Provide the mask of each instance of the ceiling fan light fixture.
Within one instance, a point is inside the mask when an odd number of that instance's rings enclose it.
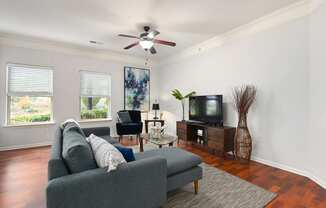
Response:
[[[155,38],[154,37],[154,34],[152,33],[148,33],[147,37],[151,39]]]
[[[155,43],[151,40],[143,40],[139,41],[139,43],[143,49],[148,49],[152,48],[152,47],[154,44]]]
[[[152,54],[156,54],[157,52],[155,48],[154,49],[154,45],[159,44],[174,47],[176,46],[176,43],[168,41],[158,39],[154,38],[161,33],[160,32],[156,30],[151,30],[150,32],[150,27],[145,25],[144,30],[146,32],[142,32],[139,36],[122,34],[118,34],[118,36],[123,37],[137,39],[137,42],[135,42],[123,48],[125,50],[127,50],[139,45],[146,51],[148,51]]]

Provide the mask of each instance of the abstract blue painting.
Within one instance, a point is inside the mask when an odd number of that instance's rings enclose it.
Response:
[[[148,69],[144,69],[132,67],[125,67],[124,70],[124,104],[125,110],[138,110],[148,112],[150,107],[150,72]]]

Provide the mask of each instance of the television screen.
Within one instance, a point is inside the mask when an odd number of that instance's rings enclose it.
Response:
[[[222,103],[223,105],[222,95],[214,95],[210,96],[193,96],[189,98],[189,118],[190,120],[199,121],[207,123],[223,124],[223,114]]]

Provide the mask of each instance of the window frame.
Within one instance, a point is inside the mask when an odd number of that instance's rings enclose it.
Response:
[[[51,111],[50,116],[50,120],[48,121],[37,122],[19,123],[12,124],[10,121],[10,116],[11,110],[10,108],[11,104],[11,100],[10,98],[15,96],[9,95],[9,68],[12,67],[24,67],[34,69],[48,70],[52,71],[52,91],[54,91],[54,67],[48,66],[33,65],[14,63],[7,63],[6,66],[6,102],[5,125],[3,126],[9,126],[7,127],[14,126],[31,126],[44,125],[55,124],[54,114],[54,110],[53,102],[54,92],[52,92],[52,96],[42,96],[34,94],[22,93],[20,96],[39,97],[49,97],[50,99],[51,106],[50,111]],[[19,95],[16,96],[17,97],[19,97]]]
[[[78,99],[79,107],[79,111],[78,122],[86,122],[84,123],[91,122],[110,121],[112,121],[112,82],[112,77],[110,73],[102,72],[98,71],[84,70],[79,70],[79,101]],[[81,106],[81,101],[82,97],[86,97],[81,95],[81,76],[82,72],[89,73],[105,75],[109,77],[109,96],[107,97],[109,101],[108,106],[108,111],[107,118],[103,118],[87,119],[82,119],[81,116],[81,111],[82,113]]]

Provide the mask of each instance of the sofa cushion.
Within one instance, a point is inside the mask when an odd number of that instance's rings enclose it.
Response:
[[[170,147],[172,148],[165,148],[152,150],[143,152],[137,153],[135,155],[136,160],[139,160],[156,156],[159,156],[167,159],[167,176],[170,176],[184,171],[192,168],[200,164],[202,161],[200,157],[194,154],[179,148],[174,148]]]
[[[124,131],[137,131],[141,130],[142,127],[142,123],[124,123],[119,127]]]
[[[72,123],[68,123],[65,127],[63,131],[62,152],[62,156],[71,174],[72,173],[76,173],[92,169],[97,168],[90,145],[87,142],[82,132],[79,127]]]
[[[110,127],[106,126],[101,126],[103,127],[96,127],[82,128],[83,131],[86,137],[91,136],[89,135],[94,134],[98,136],[109,136],[110,134]]]
[[[85,139],[90,143],[98,166],[102,168],[104,167],[108,167],[108,172],[112,171],[117,169],[119,165],[120,165],[127,162],[126,161],[120,151],[115,147],[111,144],[105,140],[92,134],[90,136]]]

